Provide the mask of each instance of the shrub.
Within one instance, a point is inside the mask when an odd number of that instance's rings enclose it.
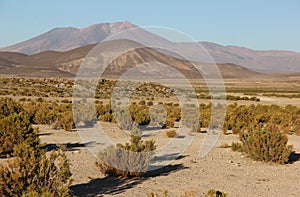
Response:
[[[276,126],[269,126],[260,130],[248,131],[243,131],[240,135],[240,139],[243,145],[243,149],[249,156],[255,160],[261,160],[259,161],[269,162],[267,161],[283,164],[287,162],[292,151],[292,145],[287,145],[288,139],[286,135],[282,134]]]
[[[153,104],[153,102],[152,101],[148,101],[147,104],[148,106],[152,106]]]
[[[71,103],[72,103],[72,101],[67,99],[63,99],[62,101],[61,99],[61,103],[68,103],[66,104]]]
[[[99,116],[99,120],[105,122],[111,122],[112,120],[112,116],[110,112],[106,112],[105,114]]]
[[[39,149],[35,149],[24,143],[16,147],[14,154],[18,156],[12,160],[10,159],[8,160],[8,164],[5,168],[0,164],[0,196],[29,196],[34,197],[40,196],[44,197],[53,196],[58,196],[65,197],[70,196],[68,187],[70,186],[71,182],[70,178],[71,174],[69,167],[69,163],[67,159],[66,160],[66,155],[61,152],[51,152],[49,156],[47,157],[45,152],[44,152]]]
[[[237,142],[232,142],[231,147],[230,145],[231,149],[231,150],[241,152],[243,152],[243,148],[241,143]]]
[[[17,145],[23,143],[25,143],[32,147],[36,147],[39,143],[39,139],[37,135],[38,131],[38,130],[32,128],[28,117],[25,115],[12,114],[0,120],[0,143],[1,145],[0,150],[0,154],[10,154],[13,152],[13,148]]]
[[[40,104],[37,106],[37,110],[34,115],[34,123],[41,124],[51,124],[55,122],[57,116],[54,110],[50,109],[50,106],[46,104]]]
[[[96,164],[100,171],[106,175],[112,175],[126,177],[142,176],[143,172],[147,170],[149,163],[152,157],[153,152],[156,148],[155,142],[153,140],[149,140],[145,141],[141,140],[141,135],[136,132],[132,132],[130,142],[123,145],[118,143],[117,146],[111,146],[99,152],[98,157],[99,158]]]
[[[215,191],[214,189],[210,189],[210,191],[209,189],[205,196],[206,197],[217,197],[215,196],[220,197],[227,197],[228,196],[227,193],[226,193],[219,191]]]
[[[108,111],[106,110],[110,110],[111,109],[106,109],[104,105],[103,106],[103,102],[99,104],[97,103],[95,103],[95,107],[97,116],[99,119],[99,116],[104,114]],[[95,102],[98,101],[97,99]]]
[[[169,118],[167,118],[165,122],[165,126],[170,128],[174,127],[174,123],[175,124],[173,119]]]
[[[141,100],[141,102],[140,100],[138,104],[143,106],[144,104],[145,106],[146,102],[145,100]]]
[[[151,118],[149,114],[149,109],[147,107],[141,106],[139,107],[137,107],[133,113],[132,116],[136,124],[137,123],[139,125],[146,125],[150,123],[151,122]]]
[[[72,111],[67,111],[63,113],[58,117],[58,118],[56,122],[56,126],[57,128],[61,128],[65,130],[66,131],[71,131],[75,128],[75,124]]]
[[[96,114],[92,113],[95,109],[94,108],[94,104],[86,101],[87,100],[83,100],[83,101],[78,102],[73,105],[74,106],[76,106],[73,109],[74,117],[74,121],[76,124],[81,123],[82,123],[86,126],[92,126],[96,123],[97,119],[97,118]]]
[[[23,111],[24,111],[20,104],[16,103],[13,99],[9,98],[0,98],[0,119],[1,119],[5,117],[15,113],[18,114]]]
[[[118,124],[118,125],[121,129],[130,130],[132,129],[134,121],[133,123],[133,121],[131,115],[129,111],[125,109],[120,109],[116,110],[113,114],[115,119]]]
[[[176,130],[170,130],[166,131],[166,134],[168,138],[173,138],[177,136],[177,134]]]

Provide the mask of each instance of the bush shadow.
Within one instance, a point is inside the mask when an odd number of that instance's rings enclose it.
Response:
[[[47,144],[41,147],[43,149],[47,151],[50,151],[57,150],[61,149],[65,151],[73,151],[80,150],[78,149],[89,145],[91,143],[64,143],[60,144],[50,143],[51,144]]]
[[[171,165],[152,171],[145,173],[142,177],[128,178],[124,178],[113,176],[109,176],[104,178],[94,179],[87,183],[74,185],[70,187],[70,189],[75,195],[80,196],[95,196],[108,194],[113,195],[119,194],[123,192],[128,189],[132,188],[141,183],[152,177],[162,176],[166,176],[170,174],[183,169],[187,169],[189,167],[185,167],[181,164],[176,164],[178,165]]]
[[[289,158],[288,163],[292,164],[298,161],[300,161],[300,153],[296,153],[294,150],[290,155]]]

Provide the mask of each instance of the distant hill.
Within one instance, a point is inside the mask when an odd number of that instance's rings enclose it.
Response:
[[[17,52],[27,54],[29,55],[51,50],[58,51],[66,51],[74,49],[83,46],[92,44],[97,43],[103,40],[109,36],[116,33],[132,28],[137,27],[131,23],[127,21],[122,22],[108,23],[95,24],[85,28],[80,29],[72,27],[62,28],[55,28],[49,31],[31,39],[6,47],[5,47],[0,50],[6,51]]]
[[[94,44],[63,52],[51,51],[47,51],[32,55],[28,55],[12,52],[0,52],[0,77],[74,77],[79,67],[86,56],[96,45]],[[161,62],[159,63],[170,65],[178,70],[188,78],[195,78],[199,76],[196,72],[191,63],[183,60],[168,56],[150,48],[143,48],[141,49],[136,49],[128,52],[119,57],[111,63],[105,72],[105,76],[108,78],[118,78],[123,73],[136,65],[137,65],[147,62]],[[234,64],[218,64],[218,67],[221,73],[224,78],[264,78],[270,76],[256,72]],[[110,41],[105,43],[107,48],[111,47],[115,48],[122,45],[131,43],[131,41],[125,40],[120,40],[116,41]],[[162,71],[157,68],[153,68],[149,67],[149,71],[153,74],[159,75]],[[142,76],[143,71],[138,70]]]
[[[122,22],[96,24],[85,28],[80,29],[71,27],[65,28],[56,28],[50,31],[28,40],[14,45],[2,48],[0,50],[5,51],[16,52],[30,55],[46,51],[66,51],[92,44],[98,43],[113,34],[126,30],[137,27],[137,26],[127,21]],[[287,73],[300,72],[300,53],[289,51],[284,51],[266,50],[262,51],[249,49],[244,47],[232,46],[223,46],[215,43],[207,42],[199,42],[210,54],[216,63],[225,64],[234,64],[239,65],[251,70],[266,73]],[[167,40],[159,36],[146,31],[144,31],[144,35],[150,40],[154,42],[167,42]],[[190,43],[174,43],[192,54],[195,43]],[[10,62],[1,62],[5,60],[0,60],[0,67]],[[50,52],[46,54],[51,56]],[[6,61],[15,61],[11,59]],[[55,53],[51,52],[53,56]],[[40,57],[41,53],[37,56]]]
[[[277,50],[254,50],[243,47],[233,46],[223,46],[212,43],[206,42],[200,42],[212,56],[216,62],[228,62],[243,66],[249,69],[261,72],[268,73],[287,73],[300,72],[300,53],[295,52],[291,51]]]

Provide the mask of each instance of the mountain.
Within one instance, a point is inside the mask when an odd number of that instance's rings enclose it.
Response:
[[[16,52],[30,55],[46,51],[68,51],[79,47],[97,43],[114,34],[122,31],[137,27],[137,26],[127,21],[122,22],[110,23],[103,23],[94,25],[80,29],[71,27],[67,28],[57,28],[26,41],[0,49],[2,51]],[[210,42],[199,42],[208,52],[212,57],[216,63],[223,64],[234,64],[239,65],[251,70],[264,73],[287,73],[300,72],[300,53],[290,51],[260,50],[253,50],[248,48],[235,46],[224,46]],[[191,54],[195,53],[195,45],[199,43],[190,43],[188,42],[184,43],[174,43],[174,46],[182,48],[187,54]],[[143,30],[142,35],[148,39],[150,43],[170,42],[159,36]],[[51,52],[52,56],[56,52]],[[0,66],[3,64],[0,60]],[[7,62],[3,62],[5,65]]]
[[[0,77],[69,77],[73,78],[76,74],[81,64],[86,56],[96,45],[94,44],[81,47],[68,51],[63,52],[51,51],[47,51],[36,54],[29,55],[13,52],[0,52]],[[105,78],[117,78],[127,71],[134,67],[134,66],[149,62],[159,62],[162,64],[170,65],[188,78],[195,78],[199,76],[197,72],[190,62],[170,56],[153,49],[145,47],[129,51],[114,60],[107,68],[104,73]],[[224,78],[265,78],[270,76],[249,70],[243,67],[233,64],[217,64],[218,67],[221,73]],[[171,78],[177,77],[168,69],[164,69],[160,66],[156,67],[153,63],[147,70],[152,76],[158,76],[162,73],[166,73]],[[117,49],[121,46],[134,45],[134,42],[127,40],[117,40],[105,42],[105,48]],[[143,68],[137,68],[134,74],[136,76],[141,76],[145,73]],[[211,66],[203,63],[196,63],[202,66]]]
[[[264,73],[287,73],[300,72],[300,53],[291,51],[277,50],[253,50],[248,48],[235,46],[224,46],[210,42],[199,42],[203,47],[212,57],[216,63],[231,63],[235,64],[240,65],[251,70]],[[186,51],[190,51],[190,53],[193,53],[193,48],[199,43],[176,43],[176,45]]]
[[[103,40],[109,36],[113,34],[118,33],[125,30],[136,27],[136,26],[131,23],[127,21],[122,22],[108,23],[95,24],[85,28],[80,29],[72,27],[64,28],[56,28],[49,31],[45,33],[31,39],[16,44],[11,46],[5,47],[0,50],[4,51],[17,52],[27,54],[29,55],[51,50],[56,51],[66,51],[87,45],[97,43]]]
[[[249,69],[265,73],[287,73],[300,72],[300,53],[295,52],[291,51],[277,50],[254,50],[243,47],[233,46],[222,46],[217,44],[206,42],[202,42],[202,44],[205,48],[212,56],[215,62],[222,63],[228,62],[243,66]]]

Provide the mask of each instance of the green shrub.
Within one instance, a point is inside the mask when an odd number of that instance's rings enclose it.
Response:
[[[142,176],[142,175],[147,169],[150,161],[152,157],[153,152],[156,148],[155,142],[153,140],[149,140],[145,141],[141,140],[141,135],[136,133],[137,132],[132,132],[131,136],[130,143],[121,144],[117,144],[117,146],[111,146],[99,152],[98,157],[99,158],[96,164],[100,171],[106,175],[112,175],[126,177]]]
[[[241,143],[237,142],[232,142],[231,147],[230,145],[231,149],[231,150],[241,152],[243,152],[243,147]]]
[[[57,128],[61,128],[65,130],[66,131],[71,131],[75,128],[75,124],[72,111],[67,111],[63,113],[57,118],[56,125]]]
[[[70,196],[68,187],[70,186],[71,182],[70,178],[71,174],[68,160],[66,159],[66,155],[61,152],[51,152],[49,156],[46,156],[46,153],[38,149],[31,147],[24,143],[16,147],[14,154],[18,156],[13,159],[9,159],[6,167],[0,165],[0,196],[29,196],[33,197],[37,196],[48,197],[56,196],[65,197]]]
[[[166,134],[168,138],[173,138],[177,136],[177,134],[176,130],[168,130],[167,129]]]
[[[167,118],[165,122],[165,126],[171,128],[173,128],[175,123],[174,124],[174,120],[170,118]]]
[[[105,114],[99,116],[99,120],[105,122],[111,122],[113,118],[112,119],[112,114],[110,112],[106,112]]]
[[[243,131],[240,135],[240,139],[243,145],[243,149],[252,159],[267,162],[273,162],[282,164],[287,163],[290,155],[292,151],[292,145],[287,145],[288,139],[286,135],[282,134],[276,126],[269,126],[259,130],[247,131]]]
[[[47,104],[41,104],[37,105],[37,111],[35,112],[34,119],[34,123],[39,124],[48,124],[48,125],[52,124],[56,121],[57,115],[54,110],[50,109],[50,106]]]
[[[25,115],[12,114],[0,120],[0,154],[10,154],[12,153],[15,146],[22,143],[25,143],[32,147],[36,147],[39,143],[39,139],[37,135],[38,131],[38,130],[32,128],[28,117]]]
[[[150,115],[149,114],[149,108],[144,106],[140,106],[136,108],[135,107],[135,111],[131,112],[133,120],[134,120],[136,124],[141,125],[146,125],[150,123],[151,119]]]
[[[5,117],[15,113],[18,114],[24,111],[20,104],[15,102],[13,99],[5,97],[6,98],[0,98],[0,119],[4,118]]]

